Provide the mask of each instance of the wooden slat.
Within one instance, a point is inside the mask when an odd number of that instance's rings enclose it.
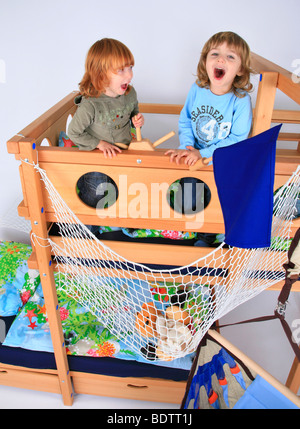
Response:
[[[280,133],[278,137],[278,140],[283,141],[300,141],[300,133]]]
[[[300,154],[297,150],[281,149],[277,149],[276,154],[275,175],[283,175],[290,176],[295,172],[297,168],[300,163]]]
[[[141,113],[162,114],[164,114],[179,115],[183,107],[183,105],[179,104],[168,104],[148,103],[139,103],[139,109]]]
[[[72,92],[52,107],[22,130],[16,135],[11,138],[7,143],[7,149],[9,153],[19,153],[18,142],[23,141],[38,140],[56,121],[60,121],[62,116],[68,112],[73,112],[75,107],[74,104],[74,98],[77,93]]]
[[[282,74],[290,77],[291,73],[287,71],[287,70],[276,64],[253,52],[251,52],[251,68],[255,70],[255,72],[259,73],[266,72],[274,72]]]
[[[272,115],[272,122],[275,123],[300,124],[300,111],[296,110],[282,110],[274,109]]]
[[[300,387],[300,363],[297,357],[295,357],[294,361],[291,368],[286,382],[286,386],[293,392],[297,395]]]
[[[123,258],[137,263],[148,264],[154,264],[180,266],[190,265],[198,259],[208,255],[212,250],[212,248],[204,248],[191,246],[175,245],[169,245],[150,243],[145,243],[117,241],[106,240],[101,242],[114,252]],[[73,257],[80,258],[85,258],[84,249],[85,245],[84,240],[82,240],[71,238],[64,238],[65,245],[75,249],[74,250]],[[95,258],[99,257],[103,260],[120,260],[118,256],[111,255],[105,256],[106,250],[102,255],[101,245],[93,245],[90,240],[89,252],[90,251],[89,258]],[[54,236],[50,236],[50,239],[57,245],[62,247],[64,243],[60,237]],[[221,254],[226,253],[226,249],[224,249]],[[192,265],[196,266],[197,264]]]
[[[280,73],[279,75],[278,82],[278,89],[280,90],[297,103],[300,104],[300,83],[294,83],[292,79],[292,73],[289,72],[284,74]]]
[[[78,92],[72,92],[65,97],[59,102],[52,107],[26,127],[19,132],[26,137],[30,137],[36,139],[50,127],[58,120],[60,119],[63,114],[70,110],[74,107],[74,99],[77,93]]]
[[[281,163],[286,159],[287,159],[291,162],[294,160],[296,164],[300,164],[300,156],[299,152],[295,149],[277,149],[276,154],[276,163],[280,164]]]
[[[278,78],[277,85],[278,89],[285,93],[287,96],[299,104],[300,104],[300,83],[293,82],[292,77],[292,73],[272,62],[254,53],[251,53],[251,67],[258,73],[270,72],[274,72],[278,74]]]
[[[46,147],[39,147],[38,152],[39,162],[78,164],[78,153],[80,153],[80,165],[95,165],[95,164],[107,166],[133,167],[137,167],[141,169],[148,168],[162,168],[167,169],[189,171],[187,166],[183,163],[179,165],[170,162],[169,157],[164,156],[166,149],[157,148],[155,151],[142,151],[134,150],[128,151],[124,150],[120,155],[112,158],[105,158],[101,152],[96,150],[92,151],[81,151],[76,148]],[[205,167],[205,171],[212,171],[212,166]]]
[[[263,72],[261,80],[258,89],[256,104],[253,121],[253,128],[252,135],[254,136],[259,134],[269,129],[272,121],[272,115],[274,106],[274,102],[276,93],[276,89],[278,78],[278,74],[271,72]]]

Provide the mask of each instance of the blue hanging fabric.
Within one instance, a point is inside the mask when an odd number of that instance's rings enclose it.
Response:
[[[273,194],[275,167],[276,143],[280,129],[282,125],[278,125],[256,136],[229,146],[216,149],[213,155],[214,174],[225,225],[225,243],[232,246],[244,248],[256,248],[269,247],[271,243],[271,233],[273,210]]]

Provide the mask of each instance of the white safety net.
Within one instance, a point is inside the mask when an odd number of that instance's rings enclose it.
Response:
[[[129,261],[109,248],[104,242],[96,238],[68,207],[55,189],[44,171],[35,165],[43,180],[56,215],[60,231],[60,240],[54,240],[50,238],[46,242],[37,236],[33,236],[34,245],[51,246],[57,269],[60,274],[59,286],[93,314],[114,335],[138,353],[146,354],[150,344],[156,350],[155,359],[168,360],[184,356],[194,351],[202,338],[214,322],[236,307],[278,282],[283,280],[285,275],[283,265],[287,259],[287,252],[290,243],[291,225],[300,189],[300,167],[296,171],[285,185],[275,194],[271,244],[270,248],[246,249],[229,247],[224,243],[214,249],[206,256],[196,260],[188,266],[172,267],[154,267]]]

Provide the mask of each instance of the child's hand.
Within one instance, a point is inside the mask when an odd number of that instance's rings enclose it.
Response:
[[[121,153],[123,151],[118,147],[105,141],[101,140],[96,148],[103,152],[105,158],[109,157],[110,158],[117,155],[117,153]]]
[[[192,146],[187,146],[188,152],[186,156],[185,163],[185,164],[189,166],[193,166],[198,160],[202,158],[200,152]]]
[[[170,162],[171,162],[175,161],[178,165],[180,162],[181,158],[185,158],[185,159],[184,163],[189,166],[191,166],[195,164],[201,157],[199,150],[196,149],[192,146],[186,146],[188,147],[184,150],[169,150],[164,154],[170,156]]]
[[[165,155],[170,155],[170,162],[176,161],[177,164],[179,164],[180,158],[183,151],[181,150],[177,150],[171,149],[167,151],[166,150]]]
[[[139,113],[133,117],[132,120],[133,124],[135,128],[141,128],[144,124],[144,116],[140,113]]]

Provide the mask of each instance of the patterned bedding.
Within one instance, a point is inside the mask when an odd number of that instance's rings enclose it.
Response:
[[[0,317],[17,315],[3,343],[4,346],[19,347],[29,350],[53,352],[53,349],[42,288],[38,271],[28,269],[27,260],[31,253],[31,247],[25,244],[13,242],[0,242]],[[67,294],[63,289],[59,287],[57,291],[63,331],[68,354],[93,357],[115,357],[119,359],[130,360],[157,365],[190,370],[194,354],[167,362],[161,361],[150,361],[131,349],[102,325],[96,317]],[[63,281],[63,277],[56,274],[55,279],[57,286],[61,286],[59,283]]]

